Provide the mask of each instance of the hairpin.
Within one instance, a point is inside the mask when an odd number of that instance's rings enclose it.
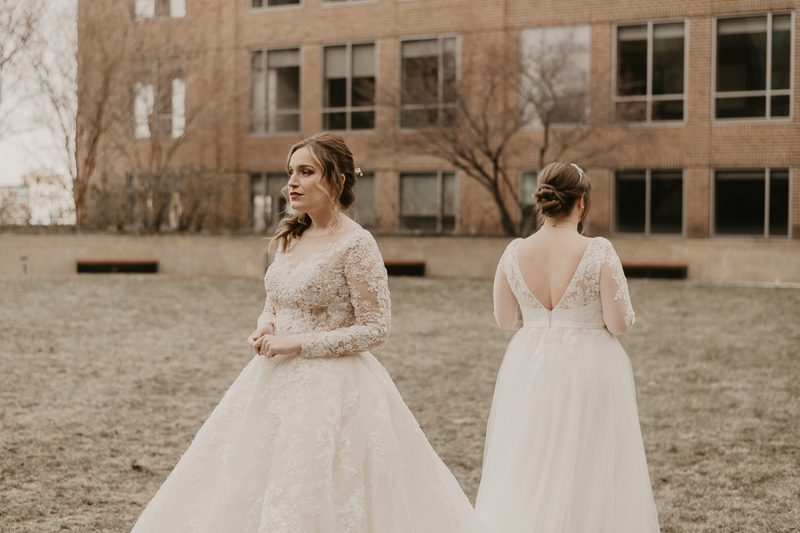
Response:
[[[570,165],[574,167],[579,173],[579,182],[581,182],[584,176],[584,173],[582,169],[575,164],[574,163],[570,163]]]
[[[355,176],[358,177],[363,177],[363,174],[360,168],[355,168],[354,171]]]

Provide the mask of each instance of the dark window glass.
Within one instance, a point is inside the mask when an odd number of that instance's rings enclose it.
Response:
[[[723,98],[716,98],[716,118],[735,118],[758,117],[764,117],[766,113],[766,97],[762,96],[755,96],[751,97]]]
[[[682,174],[681,170],[652,170],[651,175],[651,183],[650,232],[660,234],[680,234],[682,230],[682,207],[683,203]]]
[[[789,230],[789,174],[788,170],[772,170],[770,174],[769,226],[769,234],[773,236],[788,236]]]
[[[347,85],[347,78],[338,78],[336,79],[329,79],[326,81],[325,102],[326,107],[346,107]]]
[[[647,115],[647,102],[618,102],[616,107],[619,120],[626,121],[646,121]]]
[[[653,24],[653,57],[652,94],[658,95],[663,94],[682,94],[684,90],[684,23]],[[679,120],[683,118],[682,111]]]
[[[684,114],[684,104],[683,100],[676,100],[672,101],[652,101],[652,120],[656,121],[677,120],[683,120]]]
[[[442,199],[441,204],[442,230],[446,232],[451,232],[455,230],[456,215],[457,211],[456,184],[455,174],[451,173],[443,173],[442,178]]]
[[[646,171],[628,171],[618,172],[616,178],[616,231],[623,233],[644,233],[646,228]]]
[[[440,173],[402,174],[400,178],[400,225],[402,229],[429,232],[443,231],[448,232],[455,230],[455,224],[457,207],[456,202],[456,185],[455,174],[451,172]]]
[[[780,95],[776,96],[771,96],[771,116],[776,117],[788,117],[790,114],[790,95]]]
[[[717,171],[715,179],[715,233],[719,235],[764,235],[765,182],[764,171],[734,170],[732,171]]]
[[[443,41],[443,50],[442,63],[443,77],[442,98],[444,103],[453,103],[456,99],[456,38],[445,38]]]
[[[742,18],[720,19],[717,23],[717,71],[716,75],[717,91],[735,91],[762,90],[766,89],[767,31],[767,17],[763,16]]]
[[[647,25],[618,27],[618,68],[617,89],[620,96],[647,95],[647,36],[648,30]]]
[[[271,7],[274,6],[291,5],[300,3],[300,0],[268,0],[267,5]]]
[[[771,87],[773,90],[790,89],[791,59],[791,15],[787,14],[773,15],[772,20],[772,55],[771,78]]]
[[[352,83],[352,106],[355,107],[371,106],[375,104],[375,77],[363,77],[361,78],[353,78]]]
[[[327,130],[343,130],[347,128],[346,118],[347,116],[346,112],[336,112],[332,113],[325,113],[323,116],[323,128]]]
[[[355,130],[364,129],[375,129],[375,111],[365,111],[363,112],[353,112],[351,116],[351,128]]]
[[[401,113],[400,120],[402,128],[420,128],[432,126],[438,123],[447,124],[453,123],[453,104],[456,99],[456,60],[457,42],[454,37],[438,39],[429,39],[403,42],[401,50]]]

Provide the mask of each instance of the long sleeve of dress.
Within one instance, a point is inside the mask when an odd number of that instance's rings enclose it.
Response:
[[[388,337],[391,323],[391,308],[386,269],[376,242],[369,234],[359,238],[345,251],[344,262],[344,272],[355,317],[355,324],[345,327],[321,333],[308,334],[302,346],[300,356],[309,357],[339,356],[378,348],[384,345]]]
[[[275,319],[276,315],[274,305],[270,297],[269,291],[267,290],[266,298],[264,308],[261,314],[258,319],[257,324],[257,330],[264,326],[271,323],[274,327]]]
[[[609,331],[616,335],[623,334],[631,328],[635,321],[635,316],[630,299],[627,281],[619,258],[610,243],[605,251],[605,255],[600,274],[600,291],[603,313],[603,319]]]
[[[493,293],[494,311],[494,315],[499,328],[505,330],[516,330],[521,328],[523,324],[520,307],[518,301],[511,288],[505,270],[505,266],[511,256],[507,250],[499,262],[494,281]]]

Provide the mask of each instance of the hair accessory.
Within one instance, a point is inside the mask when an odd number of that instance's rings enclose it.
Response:
[[[570,163],[570,165],[574,167],[579,173],[579,182],[581,182],[584,176],[584,173],[582,169],[575,164],[574,163]]]
[[[355,176],[358,177],[363,177],[363,174],[360,168],[355,168],[354,171]]]

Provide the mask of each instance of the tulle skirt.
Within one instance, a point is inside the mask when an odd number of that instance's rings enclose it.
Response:
[[[395,533],[477,533],[485,530],[454,477],[432,449],[384,368],[370,353],[334,358],[304,359],[299,357],[269,360],[256,355],[235,381],[132,529],[134,533]]]
[[[526,327],[518,331],[509,344],[498,377],[487,430],[482,479],[476,502],[476,511],[492,533],[649,533],[659,531],[656,509],[651,488],[637,411],[633,378],[628,356],[615,337],[604,329]]]

